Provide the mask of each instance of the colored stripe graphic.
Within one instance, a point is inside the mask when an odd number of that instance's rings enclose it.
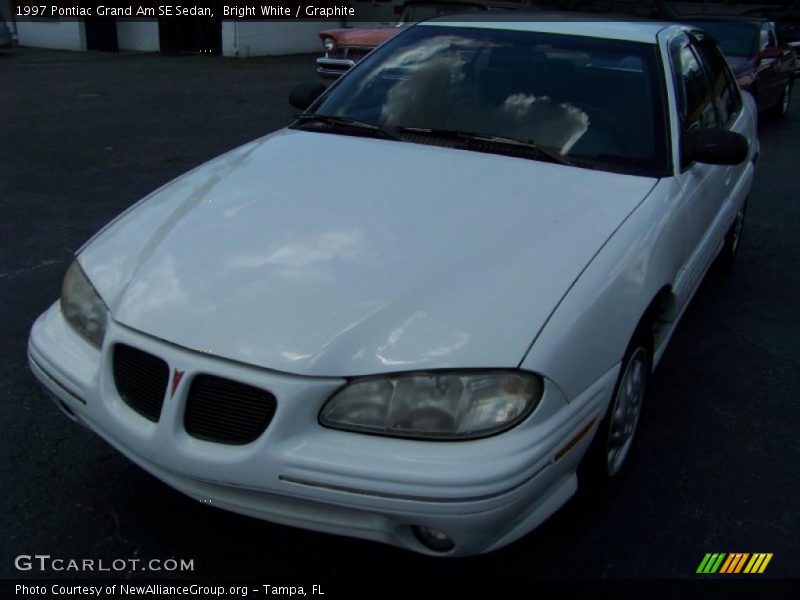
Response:
[[[725,553],[720,553],[716,561],[715,562],[712,566],[710,572],[715,574],[718,570],[726,555]]]
[[[744,573],[763,573],[771,559],[772,559],[773,553],[755,553],[752,557],[744,571]]]
[[[729,554],[727,558],[723,564],[720,570],[720,573],[727,573],[735,559],[737,555],[733,554]]]
[[[762,562],[760,567],[758,571],[759,574],[764,572],[768,564],[771,560],[773,556],[773,553],[767,553],[763,562]]]
[[[750,555],[749,553],[743,553],[740,558],[735,568],[736,569],[731,571],[735,573],[740,573],[745,563],[745,562]]]
[[[703,559],[698,567],[696,571],[696,573],[704,573],[708,562],[709,562],[711,555],[712,554],[706,553]]]
[[[741,573],[750,574],[764,573],[767,566],[773,557],[773,553],[706,553],[701,562],[697,568],[696,573],[701,574],[737,574]]]
[[[748,553],[731,553],[719,573],[727,574],[734,573],[739,573],[743,567],[747,558],[751,555]]]
[[[717,572],[726,555],[725,553],[707,553],[697,569],[696,573],[712,574]]]

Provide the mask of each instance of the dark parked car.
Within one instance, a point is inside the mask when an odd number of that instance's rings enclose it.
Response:
[[[793,47],[798,54],[795,60],[795,76],[800,75],[800,1],[791,6],[779,7],[766,7],[749,10],[743,13],[744,16],[765,18],[775,22],[779,41]]]
[[[711,35],[717,42],[729,63],[741,88],[753,94],[760,110],[765,110],[779,117],[785,116],[788,111],[791,92],[795,77],[796,52],[786,44],[779,43],[775,23],[769,20],[754,17],[736,16],[687,15],[679,18],[681,22],[695,26]]]

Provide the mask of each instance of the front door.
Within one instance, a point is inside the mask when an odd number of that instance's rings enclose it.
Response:
[[[687,289],[693,289],[702,277],[718,249],[722,238],[717,228],[713,226],[726,198],[726,189],[731,167],[684,161],[683,157],[677,178],[684,191],[688,213],[687,238],[688,261],[685,266],[688,283]],[[682,136],[702,128],[715,128],[719,126],[719,118],[714,101],[710,82],[698,51],[687,35],[681,35],[670,42],[670,52],[673,75],[678,96]]]

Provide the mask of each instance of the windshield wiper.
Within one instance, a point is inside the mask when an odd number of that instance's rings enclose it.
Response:
[[[357,120],[349,117],[334,115],[329,115],[314,113],[304,113],[296,116],[296,120],[302,122],[311,122],[313,121],[325,123],[334,126],[341,125],[349,128],[362,129],[366,132],[370,132],[374,135],[386,139],[397,140],[401,139],[396,135],[378,125]]]
[[[519,148],[530,152],[535,155],[538,159],[562,165],[571,165],[570,161],[563,156],[547,150],[531,141],[522,140],[489,134],[485,134],[474,132],[418,127],[396,127],[397,133],[421,134],[444,138],[488,143]]]

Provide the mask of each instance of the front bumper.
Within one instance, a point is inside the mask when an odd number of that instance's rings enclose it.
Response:
[[[316,69],[318,74],[325,78],[337,78],[346,73],[372,51],[374,47],[356,46],[342,46],[331,51],[327,51],[324,55],[316,59]]]
[[[320,57],[316,59],[316,70],[319,75],[325,78],[337,78],[349,71],[357,63],[353,60],[337,58]]]
[[[547,381],[542,402],[530,418],[512,430],[490,438],[466,442],[429,442],[392,439],[327,429],[319,425],[317,415],[323,403],[345,382],[341,379],[298,376],[256,368],[176,346],[129,329],[111,320],[101,351],[84,341],[64,320],[57,302],[34,323],[27,350],[32,371],[67,415],[88,427],[133,461],[163,481],[197,500],[239,513],[288,525],[383,542],[435,555],[412,534],[412,524],[444,531],[456,543],[451,555],[475,554],[494,550],[523,536],[560,507],[577,489],[575,470],[604,412],[617,375],[617,366],[569,404],[555,385]],[[192,438],[183,427],[184,396],[195,373],[216,375],[266,389],[276,395],[278,408],[270,425],[256,441],[239,447]],[[164,359],[170,367],[186,371],[173,395],[167,392],[159,421],[151,422],[129,407],[116,392],[111,365],[111,350],[116,343],[125,343]]]

